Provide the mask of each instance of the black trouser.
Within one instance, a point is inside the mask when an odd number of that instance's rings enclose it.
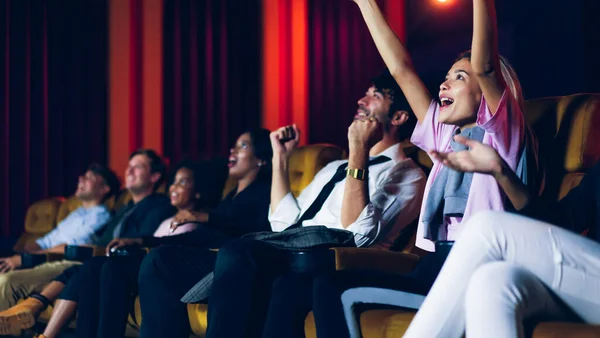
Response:
[[[343,292],[349,289],[359,287],[376,287],[409,292],[423,295],[427,294],[440,271],[447,256],[448,252],[439,250],[440,253],[429,254],[422,259],[411,273],[404,275],[396,275],[389,273],[377,273],[370,271],[340,271],[315,278],[313,285],[313,311],[318,338],[339,337],[349,337],[349,333],[344,315],[341,297]]]
[[[180,301],[184,294],[206,275],[213,270],[217,253],[208,249],[172,246],[164,246],[152,250],[144,259],[141,265],[138,281],[141,310],[143,315],[140,337],[145,338],[188,338],[190,333],[190,326],[187,311],[187,305]]]
[[[289,273],[276,279],[273,284],[268,312],[262,337],[267,338],[304,337],[304,325],[307,314],[314,309],[315,319],[321,319],[332,324],[325,327],[326,331],[330,331],[329,337],[341,337],[348,336],[341,299],[341,295],[345,290],[356,287],[375,287],[395,289],[399,288],[404,291],[422,294],[423,290],[421,285],[417,285],[412,277],[394,274],[370,271],[350,271],[346,270],[328,273],[317,276],[302,274]],[[320,330],[318,337],[322,336]]]
[[[263,338],[288,337],[304,337],[304,322],[307,314],[313,309],[319,338],[324,337],[349,337],[341,300],[341,296],[344,291],[357,287],[374,287],[398,290],[425,295],[429,290],[441,268],[447,253],[428,255],[421,260],[413,272],[405,275],[363,270],[359,271],[338,271],[325,274],[315,277],[305,274],[289,273],[276,279],[272,287],[270,304],[263,334]]]
[[[134,299],[137,294],[137,277],[142,256],[136,255],[132,256],[104,257],[95,257],[86,262],[78,274],[68,283],[77,282],[77,294],[78,310],[76,336],[81,337],[92,338],[96,337],[109,338],[123,337],[125,330],[128,316],[133,308]]]
[[[58,298],[59,299],[74,301],[78,301],[78,287],[81,283],[75,279],[79,279],[79,272],[83,269],[83,265],[74,265],[64,271],[58,276],[53,280],[61,283],[65,285]]]
[[[235,337],[260,337],[270,299],[271,288],[274,280],[288,271],[289,267],[289,252],[274,247],[264,242],[248,239],[240,239],[230,241],[220,249],[215,266],[214,280],[209,299],[208,328],[207,337],[220,337],[224,338]]]

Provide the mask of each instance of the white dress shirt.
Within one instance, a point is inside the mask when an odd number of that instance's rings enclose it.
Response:
[[[370,200],[362,211],[357,220],[345,229],[355,234],[355,242],[358,247],[367,246],[375,246],[388,249],[398,235],[400,230],[415,220],[418,216],[422,200],[426,177],[422,170],[410,159],[400,159],[398,155],[399,144],[395,144],[376,156],[382,155],[389,157],[391,161],[369,166],[368,185]],[[290,192],[282,199],[276,210],[269,210],[269,219],[273,231],[282,231],[296,222],[309,207],[316,198],[326,183],[330,181],[339,166],[348,162],[345,160],[338,160],[330,163],[317,173],[313,180],[301,193],[296,199]],[[322,225],[330,228],[344,229],[341,223],[341,213],[345,183],[345,179],[336,184],[333,190],[313,219],[303,221],[303,226]]]

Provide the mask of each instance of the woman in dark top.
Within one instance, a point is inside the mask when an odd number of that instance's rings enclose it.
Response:
[[[141,246],[150,247],[166,245],[151,251],[144,259],[141,267],[142,271],[147,260],[161,255],[163,251],[175,250],[181,257],[175,258],[183,261],[192,257],[199,259],[202,264],[213,265],[215,252],[208,250],[219,247],[228,239],[249,232],[266,230],[270,227],[267,219],[270,188],[270,162],[272,157],[268,130],[254,129],[241,135],[232,149],[228,163],[230,176],[237,180],[237,186],[213,211],[188,211],[177,215],[172,223],[171,229],[175,231],[181,226],[188,226],[191,222],[197,227],[190,232],[172,236],[116,239],[107,246],[107,255],[114,256],[119,253],[119,249],[128,249],[132,253],[136,252],[135,247]],[[133,307],[133,302],[138,291],[137,278],[140,258],[134,254],[126,257],[138,262],[137,266],[118,263],[124,257],[113,257],[99,269],[91,265],[86,269],[88,273],[80,273],[76,281],[78,285],[76,289],[79,308],[77,320],[77,337],[123,337],[128,315]],[[214,180],[214,177],[203,177],[204,180]],[[144,323],[149,322],[144,314]],[[134,270],[136,275],[131,276]]]
[[[197,231],[184,235],[176,236],[166,239],[142,239],[139,243],[148,244],[177,244],[186,246],[164,245],[152,250],[145,258],[140,269],[138,285],[141,309],[143,314],[140,337],[189,337],[190,327],[187,311],[187,305],[180,301],[181,297],[193,286],[214,268],[217,252],[206,249],[217,247],[208,243],[218,242],[222,244],[224,240],[216,230],[223,230],[227,236],[238,235],[250,232],[269,230],[270,226],[267,219],[270,197],[271,165],[272,151],[268,131],[262,129],[241,135],[229,158],[230,174],[239,180],[238,186],[227,198],[228,203],[217,213],[210,213],[204,227],[213,230],[209,236],[202,235]],[[250,183],[242,173],[253,172],[256,178]],[[168,313],[171,320],[164,320],[164,313]],[[104,321],[99,325],[110,325]],[[127,244],[120,242],[116,245]]]
[[[197,247],[217,248],[221,246],[222,241],[234,237],[238,237],[246,233],[269,230],[268,211],[270,196],[271,168],[272,149],[270,145],[269,132],[264,129],[255,129],[241,135],[232,149],[228,160],[229,176],[237,181],[237,185],[219,204],[212,212],[192,212],[175,220],[179,225],[191,222],[198,223],[198,228],[192,232],[175,236],[163,237],[123,238],[114,240],[107,246],[107,253],[122,247],[138,246],[151,247],[162,245],[179,245]]]

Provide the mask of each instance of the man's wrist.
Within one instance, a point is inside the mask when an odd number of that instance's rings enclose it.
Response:
[[[349,146],[349,155],[348,168],[353,169],[367,169],[368,162],[369,156],[369,150],[366,146],[362,145],[358,145],[354,146]]]

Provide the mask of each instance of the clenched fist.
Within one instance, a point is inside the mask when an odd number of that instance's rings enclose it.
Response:
[[[358,119],[353,122],[348,129],[348,140],[350,149],[358,147],[364,147],[365,149],[369,149],[378,142],[382,138],[383,130],[383,125],[374,117],[366,119]]]
[[[271,132],[270,137],[274,157],[278,156],[281,157],[289,157],[291,153],[297,146],[299,142],[300,138],[300,131],[294,123],[293,125],[285,126]]]

